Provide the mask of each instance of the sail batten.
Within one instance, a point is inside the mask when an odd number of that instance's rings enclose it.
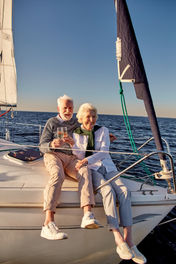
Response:
[[[14,54],[13,36],[12,31],[12,0],[0,0],[0,106],[13,106],[13,107],[17,105],[17,89],[16,72],[16,68]]]
[[[145,70],[140,52],[132,23],[126,2],[126,0],[114,0],[117,14],[117,34],[116,51],[116,55],[118,62],[118,74],[120,82],[132,82],[134,86],[137,98],[143,100],[145,107],[150,123],[151,128],[155,141],[156,146],[158,151],[163,151],[163,146],[158,124],[155,111],[153,104],[152,98],[150,92],[147,78]],[[161,159],[165,160],[165,157],[162,153],[160,156]]]

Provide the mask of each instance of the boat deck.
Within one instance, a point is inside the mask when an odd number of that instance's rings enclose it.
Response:
[[[2,207],[11,206],[9,207],[18,206],[22,206],[24,205],[29,207],[33,206],[38,207],[43,207],[43,191],[49,179],[49,175],[44,166],[43,158],[31,162],[27,162],[15,159],[8,156],[10,149],[8,145],[4,144],[8,141],[0,140],[0,206]],[[80,207],[78,188],[78,182],[73,179],[67,176],[62,186],[62,190],[59,204],[62,206],[75,207]],[[19,144],[15,146],[19,149]],[[97,201],[101,199],[97,199]]]
[[[32,207],[43,207],[43,191],[49,179],[49,175],[44,166],[43,160],[42,158],[31,162],[26,162],[7,157],[10,148],[8,145],[4,145],[8,142],[0,139],[0,206],[3,207],[23,206]],[[141,202],[145,202],[146,200],[155,201],[163,200],[167,195],[167,189],[157,186],[151,186],[144,183],[141,191],[141,183],[133,180],[123,179],[124,183],[125,183],[132,193],[132,202],[133,204]],[[74,180],[67,176],[62,187],[62,191],[59,203],[59,207],[80,207],[78,188],[78,183]],[[97,206],[102,204],[101,198],[98,193],[95,197]],[[18,148],[21,146],[17,145],[15,146]],[[150,196],[150,199],[147,197]]]
[[[24,204],[22,203],[29,204],[38,204],[39,207],[43,202],[43,191],[46,184],[49,178],[49,176],[44,166],[43,160],[41,159],[32,163],[19,164],[9,159],[7,159],[5,153],[0,153],[1,160],[3,159],[3,164],[1,161],[0,169],[1,170],[0,177],[0,198],[1,204]],[[64,182],[62,188],[62,195],[61,199],[66,203],[70,201],[69,193],[71,192],[72,198],[72,203],[79,203],[78,190],[78,183],[70,178],[67,177]]]

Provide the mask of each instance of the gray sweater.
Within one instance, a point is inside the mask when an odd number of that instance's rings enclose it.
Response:
[[[60,122],[57,117],[51,117],[47,122],[44,128],[40,141],[39,147],[41,152],[44,153],[48,152],[57,151],[63,152],[69,155],[73,154],[71,150],[53,150],[50,146],[51,141],[55,138],[57,138],[57,127],[67,127],[68,132],[69,136],[73,137],[72,136],[72,134],[76,127],[80,126],[80,125],[75,117],[73,117],[68,121],[66,121]],[[71,146],[67,145],[68,148],[71,148],[69,147]],[[65,149],[65,146],[64,147]]]

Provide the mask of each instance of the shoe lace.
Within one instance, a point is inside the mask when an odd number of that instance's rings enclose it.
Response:
[[[58,228],[55,224],[54,222],[50,222],[49,227],[50,231],[53,233],[58,233],[59,229]]]

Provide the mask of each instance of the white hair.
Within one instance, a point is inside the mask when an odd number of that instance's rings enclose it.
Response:
[[[64,94],[64,95],[58,98],[57,100],[57,104],[60,108],[61,101],[63,100],[67,100],[72,102],[73,104],[73,99],[70,97]]]
[[[85,115],[87,111],[92,111],[96,114],[96,118],[98,118],[97,111],[97,110],[92,104],[88,103],[85,103],[80,106],[76,116],[77,118],[79,123],[82,123],[82,119],[84,115]]]

